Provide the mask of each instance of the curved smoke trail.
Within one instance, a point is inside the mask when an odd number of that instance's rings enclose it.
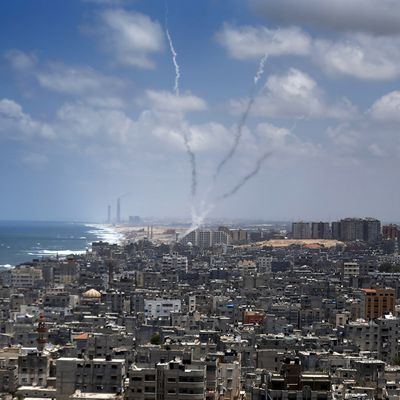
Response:
[[[238,147],[243,133],[243,129],[246,123],[252,107],[255,101],[256,92],[256,88],[260,79],[264,73],[265,65],[269,55],[267,51],[260,60],[258,68],[256,73],[253,79],[254,84],[251,90],[250,97],[244,112],[240,120],[233,145],[232,146],[225,157],[221,160],[217,167],[213,178],[214,182],[215,182],[226,163],[234,156]],[[279,27],[274,33],[272,37],[273,42],[277,35],[280,31]]]
[[[241,179],[232,189],[218,197],[217,200],[221,200],[226,199],[230,197],[240,190],[248,181],[258,174],[262,165],[266,159],[272,155],[271,151],[264,153],[257,161],[253,170],[243,177]]]
[[[228,152],[225,156],[219,163],[214,174],[213,180],[216,181],[216,180],[227,162],[233,157],[236,152],[243,134],[243,128],[244,128],[253,105],[255,101],[256,90],[255,90],[262,75],[263,75],[266,61],[268,57],[268,53],[266,53],[261,59],[256,73],[253,79],[254,83],[251,91],[250,96],[245,109],[241,117],[236,133],[233,144]]]

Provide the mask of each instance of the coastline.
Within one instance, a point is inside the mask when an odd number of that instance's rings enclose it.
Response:
[[[63,223],[55,222],[44,223],[42,222],[37,224],[29,221],[19,221],[16,223],[10,222],[0,228],[4,228],[0,232],[0,269],[13,268],[17,265],[30,262],[34,259],[51,258],[57,257],[64,258],[69,255],[73,254],[77,255],[84,254],[91,249],[93,242],[102,241],[106,241],[110,243],[123,243],[125,236],[113,226],[104,224],[82,223],[73,223],[69,222]]]

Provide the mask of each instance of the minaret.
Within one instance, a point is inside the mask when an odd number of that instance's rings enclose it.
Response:
[[[39,352],[43,352],[45,345],[47,341],[47,333],[48,331],[45,324],[45,319],[43,314],[40,314],[37,329],[37,349]]]

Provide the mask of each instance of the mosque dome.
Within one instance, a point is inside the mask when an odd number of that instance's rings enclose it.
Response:
[[[83,293],[83,297],[88,298],[99,298],[101,297],[101,293],[98,291],[92,288],[87,291]]]

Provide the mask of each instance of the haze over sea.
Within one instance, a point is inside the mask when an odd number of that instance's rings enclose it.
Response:
[[[90,247],[92,242],[101,240],[111,242],[117,242],[122,238],[121,234],[115,231],[112,227],[98,224],[92,224],[65,222],[43,222],[21,221],[0,221],[0,266],[13,266],[25,262],[30,261],[35,258],[48,257],[54,257],[58,255],[62,257],[72,253],[83,253]]]

